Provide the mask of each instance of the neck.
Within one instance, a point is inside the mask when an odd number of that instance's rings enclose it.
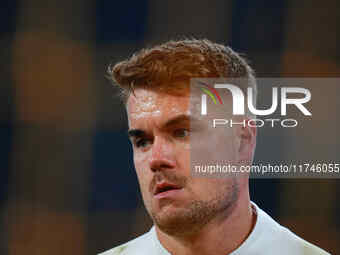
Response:
[[[207,254],[222,255],[229,254],[240,246],[246,239],[254,227],[256,220],[256,215],[253,211],[250,201],[248,189],[242,191],[231,212],[226,215],[217,217],[205,226],[197,233],[186,236],[171,236],[163,232],[156,226],[156,230],[158,238],[162,245],[173,255],[181,254],[182,255],[203,255]]]

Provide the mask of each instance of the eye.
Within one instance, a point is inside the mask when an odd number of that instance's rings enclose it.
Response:
[[[179,138],[183,138],[188,137],[190,133],[188,129],[187,129],[181,128],[183,129],[178,129],[174,131],[174,136]]]
[[[135,142],[135,146],[138,148],[144,148],[151,144],[151,141],[149,139],[141,138],[142,139],[137,139]]]

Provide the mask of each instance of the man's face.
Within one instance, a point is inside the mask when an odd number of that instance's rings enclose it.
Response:
[[[134,162],[145,206],[157,226],[165,232],[172,233],[192,229],[202,226],[217,216],[227,212],[238,198],[239,188],[239,181],[235,178],[224,178],[220,179],[206,178],[193,178],[190,173],[190,132],[200,132],[199,136],[207,151],[216,152],[220,151],[225,152],[225,158],[232,162],[236,162],[238,155],[238,148],[239,142],[235,136],[232,129],[223,130],[219,135],[213,136],[211,130],[205,127],[201,127],[198,120],[194,121],[190,119],[189,102],[189,93],[179,96],[144,89],[137,89],[130,96],[127,103],[127,108],[129,123],[129,135],[133,145]]]

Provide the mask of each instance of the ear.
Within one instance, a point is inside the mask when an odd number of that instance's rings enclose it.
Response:
[[[252,162],[253,157],[256,145],[256,137],[257,131],[256,127],[254,127],[246,125],[245,126],[239,125],[237,131],[237,135],[239,139],[239,149],[238,147],[239,161],[240,163],[249,164]],[[245,119],[245,123],[247,124],[249,119]]]

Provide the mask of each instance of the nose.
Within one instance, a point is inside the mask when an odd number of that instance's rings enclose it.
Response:
[[[154,142],[152,146],[151,156],[149,160],[150,169],[154,172],[163,170],[168,169],[173,169],[175,166],[175,156],[174,147],[171,142],[161,137],[155,137]]]

